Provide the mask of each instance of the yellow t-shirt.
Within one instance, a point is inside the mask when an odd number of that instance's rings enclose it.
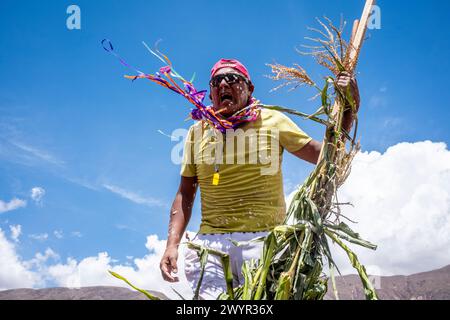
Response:
[[[286,214],[281,167],[283,149],[294,152],[299,150],[313,139],[304,132],[290,119],[281,112],[267,109],[261,109],[258,119],[253,122],[246,123],[236,130],[222,134],[204,121],[197,122],[190,127],[185,143],[181,175],[187,177],[197,176],[201,195],[201,203],[202,219],[199,234],[215,233],[246,232],[268,231],[283,222]]]

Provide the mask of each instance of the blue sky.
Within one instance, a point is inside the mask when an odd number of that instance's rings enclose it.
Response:
[[[120,262],[126,261],[126,256],[141,256],[147,251],[143,244],[147,235],[154,234],[166,239],[169,209],[179,182],[179,167],[171,162],[170,153],[175,143],[157,130],[169,134],[177,128],[188,128],[193,121],[185,121],[191,106],[182,98],[156,85],[142,81],[131,82],[122,77],[130,72],[102,49],[99,41],[108,37],[122,56],[139,69],[153,74],[162,65],[140,44],[144,39],[149,45],[162,38],[160,49],[168,54],[179,72],[187,77],[196,72],[196,87],[206,88],[210,68],[220,58],[238,58],[249,68],[256,88],[254,96],[268,104],[277,104],[307,112],[315,111],[318,103],[307,100],[314,93],[307,90],[269,92],[276,84],[266,77],[270,71],[265,63],[301,64],[318,80],[327,73],[316,66],[310,58],[299,56],[293,48],[306,42],[303,37],[311,35],[306,26],[315,26],[315,17],[325,15],[337,22],[342,13],[348,22],[359,16],[364,1],[191,1],[23,1],[1,0],[0,9],[0,200],[7,203],[15,198],[27,201],[26,206],[0,214],[0,226],[6,233],[11,225],[21,225],[23,234],[17,250],[24,259],[30,259],[38,251],[51,247],[64,259],[68,257],[79,259],[105,251]],[[400,142],[432,141],[450,143],[448,126],[450,95],[448,85],[450,42],[449,38],[450,2],[381,1],[382,29],[370,31],[361,56],[358,76],[362,100],[359,134],[363,150],[384,152],[387,148]],[[302,180],[313,167],[286,154],[284,165],[286,193]],[[81,30],[68,30],[66,9],[71,3],[81,7]],[[294,118],[300,127],[316,139],[322,139],[323,128],[316,124]],[[30,199],[30,189],[41,186],[46,192],[40,204]],[[197,230],[200,219],[199,202],[197,202],[189,229]],[[46,234],[47,240],[35,240],[32,235]],[[62,238],[55,237],[54,231],[62,231]],[[119,194],[128,194],[128,200]]]

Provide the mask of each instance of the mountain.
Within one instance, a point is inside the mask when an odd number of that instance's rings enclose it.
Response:
[[[93,286],[95,287],[69,288],[57,288],[35,289],[15,289],[3,291],[0,291],[0,300],[148,300],[144,295],[136,291],[121,287],[103,286]],[[164,300],[168,299],[163,293],[152,291],[148,291],[152,294],[159,297]]]
[[[398,276],[370,277],[376,288],[380,299],[389,300],[450,300],[450,265],[437,270],[415,274],[408,276]],[[343,300],[359,300],[364,299],[364,293],[359,276],[355,275],[346,275],[348,276],[336,277],[336,285],[338,289],[339,298]],[[334,299],[334,296],[330,280],[329,289],[325,298],[328,299]]]
[[[415,274],[407,276],[394,276],[372,277],[371,278],[376,287],[380,299],[389,300],[450,300],[450,265],[437,270]],[[148,300],[143,294],[121,287],[111,287],[100,286],[96,287],[84,287],[79,289],[59,288],[35,289],[17,289],[0,291],[0,300]],[[340,300],[359,300],[364,299],[364,294],[359,277],[356,275],[347,275],[340,277],[336,277],[336,283],[338,290]],[[327,300],[334,299],[334,295],[330,284],[329,290],[325,298]],[[163,294],[156,291],[148,291],[152,294],[164,299],[169,299]]]

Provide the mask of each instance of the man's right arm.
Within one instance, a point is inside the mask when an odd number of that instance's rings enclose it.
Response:
[[[171,282],[179,281],[177,277],[172,276],[172,272],[177,273],[178,248],[191,216],[192,210],[197,188],[197,177],[186,177],[182,176],[178,190],[171,209],[167,245],[160,263],[160,267],[164,280]]]
[[[322,145],[322,143],[313,139],[303,147],[299,150],[295,152],[292,152],[292,154],[303,160],[304,160],[312,164],[317,164],[321,149]]]

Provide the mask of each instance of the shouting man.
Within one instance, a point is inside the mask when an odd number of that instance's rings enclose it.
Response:
[[[286,116],[280,112],[257,107],[257,116],[245,118],[236,130],[229,130],[223,135],[204,121],[200,121],[191,126],[186,140],[179,188],[171,209],[167,246],[160,265],[163,278],[170,282],[178,281],[177,274],[178,247],[190,219],[197,187],[200,186],[202,219],[199,232],[191,242],[230,254],[233,274],[233,285],[237,286],[243,283],[241,268],[244,261],[261,258],[263,242],[247,242],[252,239],[264,236],[274,227],[283,223],[286,214],[281,167],[282,153],[286,150],[301,159],[313,164],[317,163],[321,148],[321,143],[311,138]],[[234,116],[245,108],[256,102],[252,95],[254,88],[249,73],[243,64],[236,60],[220,59],[211,70],[210,95],[213,110],[232,123],[238,118]],[[217,299],[220,294],[226,291],[226,285],[220,259],[209,254],[199,294],[199,299]],[[185,272],[187,279],[194,291],[199,280],[201,271],[199,258],[196,251],[186,249],[185,260]],[[356,82],[349,74],[343,73],[337,77],[337,86],[346,90],[349,85],[355,102],[359,107],[359,94]],[[349,133],[353,122],[351,109],[344,114],[343,128]],[[246,243],[236,247],[230,240]],[[213,149],[214,156],[207,159]]]

